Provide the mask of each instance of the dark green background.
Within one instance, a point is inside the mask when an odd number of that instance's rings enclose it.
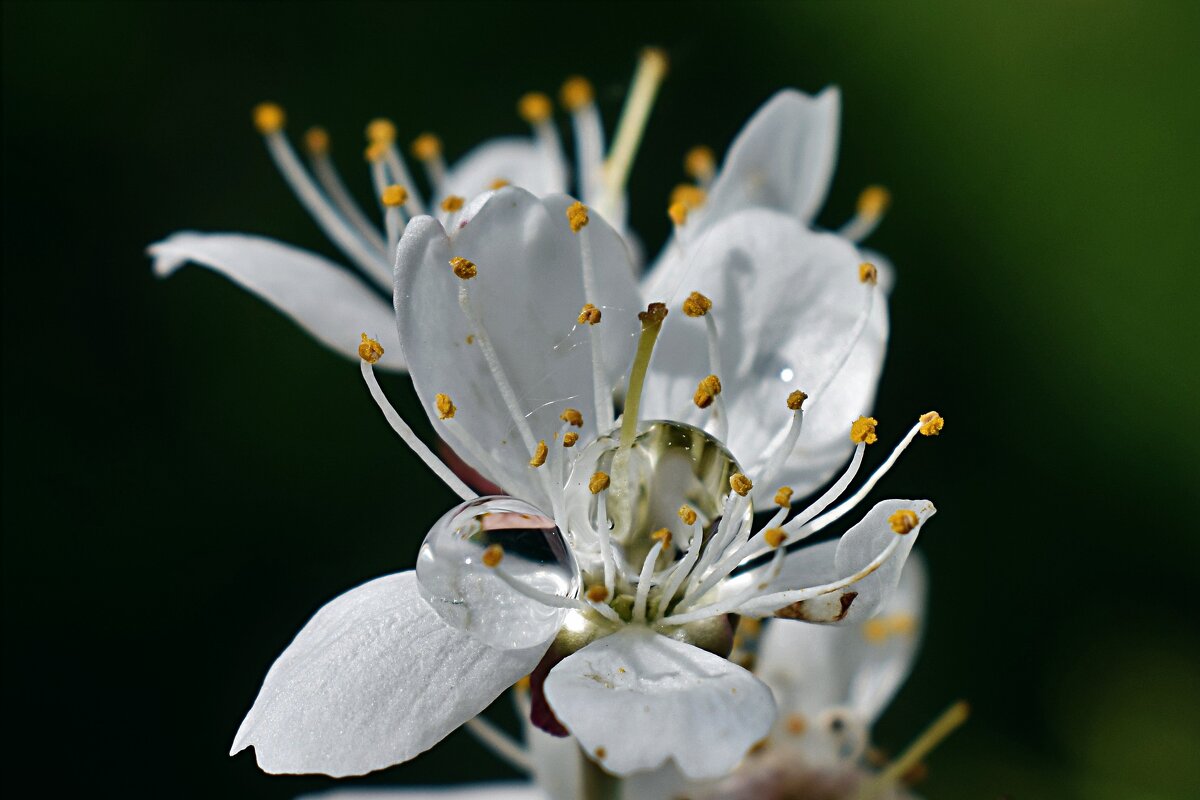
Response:
[[[320,603],[365,579],[409,566],[425,530],[454,500],[389,433],[350,364],[322,350],[275,313],[213,274],[192,268],[164,283],[152,279],[143,247],[178,228],[251,231],[331,253],[274,171],[248,121],[251,104],[269,97],[287,105],[296,132],[314,121],[328,125],[344,171],[365,194],[360,128],[372,115],[394,116],[404,136],[435,128],[453,156],[484,137],[523,130],[512,109],[516,96],[580,71],[594,79],[611,125],[639,45],[663,44],[673,64],[632,178],[632,221],[653,244],[667,232],[662,210],[685,148],[700,141],[722,150],[750,112],[777,87],[841,85],[845,107],[839,172],[821,222],[838,226],[867,182],[889,185],[895,206],[871,243],[894,259],[893,338],[877,411],[888,441],[917,413],[936,406],[949,421],[941,439],[918,442],[877,494],[933,497],[941,512],[920,543],[933,568],[929,642],[911,679],[876,731],[882,745],[897,750],[952,699],[969,698],[974,718],[931,758],[928,797],[1176,798],[1200,785],[1200,646],[1196,596],[1200,543],[1192,499],[1198,484],[1196,332],[1200,5],[1188,2],[856,2],[785,5],[106,3],[46,3],[3,5],[4,496],[3,525],[5,783],[127,794],[287,797],[332,781],[262,776],[247,753],[230,760],[226,749],[270,662]],[[429,755],[364,782],[440,782],[510,773],[460,732]],[[387,385],[408,418],[428,432],[402,378]]]

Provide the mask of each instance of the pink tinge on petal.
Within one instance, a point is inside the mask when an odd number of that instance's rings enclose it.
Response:
[[[469,465],[447,444],[439,438],[437,445],[439,455],[450,469],[469,486],[482,495],[502,495],[506,494],[499,486],[493,483]]]

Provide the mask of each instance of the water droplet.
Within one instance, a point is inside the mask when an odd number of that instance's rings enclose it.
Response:
[[[425,599],[446,622],[497,648],[514,649],[529,647],[551,639],[561,626],[566,610],[545,605],[506,582],[496,571],[502,571],[514,584],[559,597],[576,597],[580,582],[578,567],[559,528],[534,506],[509,496],[482,497],[456,507],[440,519],[426,536],[419,553],[416,568],[418,583]],[[503,558],[494,569],[483,564],[483,551],[494,544],[503,548]]]
[[[781,381],[786,383],[792,381],[795,375],[794,371],[790,368],[785,367],[779,373]]]

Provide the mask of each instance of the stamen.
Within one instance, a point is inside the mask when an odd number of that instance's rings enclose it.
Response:
[[[411,151],[416,158],[422,162],[434,191],[434,196],[443,194],[446,176],[446,166],[442,154],[442,143],[436,135],[427,132],[422,134],[415,139],[411,146]]]
[[[628,176],[657,93],[667,69],[667,59],[663,51],[651,48],[643,51],[633,82],[619,121],[613,145],[604,164],[604,201],[601,205],[603,216],[610,217],[624,191]]]
[[[435,397],[435,407],[440,420],[445,420],[454,418],[457,409],[449,396],[439,392]]]
[[[920,521],[919,517],[914,510],[907,509],[902,509],[889,516],[888,521],[889,525],[894,532],[899,535],[904,535],[909,533],[916,528]]]
[[[753,482],[742,473],[735,473],[730,477],[729,481],[731,489],[739,495],[745,497],[753,488]]]
[[[563,447],[569,448],[574,446],[578,442],[579,435],[572,431],[564,434],[563,437]]]
[[[542,159],[542,164],[545,180],[549,183],[560,174],[563,161],[562,147],[557,130],[552,121],[552,104],[548,96],[539,92],[530,92],[521,97],[518,103],[518,114],[533,127]]]
[[[826,389],[840,373],[848,361],[870,320],[877,289],[876,284],[868,282],[865,286],[865,298],[863,307],[850,334],[844,343],[841,351],[833,361],[834,367],[827,372],[823,381],[813,395],[816,401],[820,401]]]
[[[386,242],[351,196],[329,156],[330,138],[326,130],[319,127],[311,127],[304,135],[305,146],[310,158],[310,166],[321,187],[332,201],[335,207],[350,223],[370,246],[386,258]]]
[[[593,474],[589,481],[588,487],[590,492],[594,495],[598,494],[609,488],[611,480],[609,474],[599,471]]]
[[[696,392],[694,394],[693,401],[698,408],[705,409],[709,407],[717,396],[721,393],[721,384],[719,378],[714,374],[706,377],[699,382]]]
[[[796,390],[789,394],[786,402],[787,406],[790,410],[797,411],[801,409],[805,400],[807,399],[808,395],[802,391]]]
[[[388,243],[388,252],[394,254],[404,228],[404,222],[400,209],[408,201],[408,192],[404,187],[397,184],[393,184],[386,187],[381,195],[381,202],[385,209],[385,224],[387,229]]]
[[[876,645],[882,644],[893,635],[911,635],[915,633],[917,625],[915,617],[910,614],[895,614],[890,616],[877,617],[870,619],[863,623],[862,630],[863,637],[868,643]]]
[[[677,202],[669,205],[667,212],[668,216],[676,227],[684,225],[686,222],[688,214],[688,207],[682,203]]]
[[[861,283],[867,283],[875,286],[878,282],[878,269],[871,263],[864,262],[859,265],[859,279]]]
[[[362,375],[374,400],[393,429],[412,450],[421,458],[423,462],[457,494],[465,501],[473,500],[478,496],[421,441],[390,404],[378,383],[371,367],[371,361],[364,357],[360,362]],[[360,355],[365,345],[369,354],[377,352],[382,356],[382,347],[372,339],[360,346]]]
[[[391,270],[382,257],[352,228],[324,195],[313,178],[302,165],[283,132],[284,112],[279,106],[267,103],[256,107],[254,115],[255,125],[263,134],[269,153],[289,186],[323,232],[355,263],[383,287],[390,290],[392,283]]]
[[[495,568],[500,564],[504,556],[504,551],[502,546],[498,544],[490,544],[484,551],[481,557],[482,564],[490,568]]]
[[[366,127],[365,131],[365,135],[368,141],[372,143],[381,143],[385,145],[392,143],[396,139],[397,133],[395,125],[391,120],[384,118],[377,118],[370,121]]]
[[[571,114],[576,147],[579,190],[585,202],[594,203],[600,199],[602,183],[604,139],[600,117],[593,100],[594,94],[591,84],[584,78],[575,76],[568,79],[561,88],[560,99],[563,105]]]
[[[823,511],[844,492],[859,470],[865,453],[866,443],[857,445],[849,465],[840,478],[823,493],[819,498],[803,511],[797,515],[784,526],[786,531],[793,535],[799,534],[800,528]],[[798,537],[796,541],[809,535],[810,531]]]
[[[865,239],[877,228],[890,204],[890,194],[883,186],[869,186],[860,194],[857,205],[856,215],[841,228],[840,235],[851,241],[856,243]]]
[[[699,292],[693,291],[683,303],[682,308],[683,312],[686,316],[694,318],[704,316],[712,309],[713,305],[712,301],[707,297]]]
[[[587,207],[582,203],[577,201],[566,209],[566,216],[569,222],[570,227],[573,233],[577,233],[588,224],[589,220]]]
[[[706,187],[710,185],[715,175],[716,163],[713,151],[709,147],[700,145],[689,150],[684,159],[684,170],[687,175],[698,182],[702,186]]]
[[[774,503],[785,509],[790,508],[792,498],[794,491],[791,487],[785,486],[779,489],[775,495],[774,499]]]
[[[461,256],[457,256],[450,259],[449,263],[455,275],[465,281],[474,278],[477,274],[477,265],[473,262]]]
[[[511,765],[521,771],[532,772],[533,766],[529,752],[504,732],[489,722],[482,716],[477,716],[464,723],[464,727],[474,735],[478,740]]]
[[[529,462],[530,467],[535,468],[541,467],[546,461],[548,454],[548,448],[544,440],[540,440],[537,445],[534,453]]]
[[[632,622],[637,623],[644,622],[646,618],[645,613],[648,596],[650,589],[653,584],[652,577],[657,558],[664,548],[664,541],[658,541],[650,549],[643,564],[639,578],[632,615]]]
[[[586,589],[586,596],[589,601],[596,603],[601,603],[606,601],[610,595],[609,591],[604,585],[598,584],[594,584]]]
[[[878,424],[878,420],[872,417],[861,416],[851,425],[850,436],[851,441],[857,444],[872,444],[877,441],[876,428]]]
[[[639,405],[645,378],[654,346],[668,311],[663,303],[650,303],[645,312],[639,312],[638,317],[641,322],[641,333],[633,364],[630,373],[620,435],[620,449],[628,449],[632,444],[636,434]]]
[[[441,202],[441,210],[452,213],[460,211],[463,208],[465,201],[463,197],[455,195],[449,195]]]
[[[547,121],[552,116],[552,105],[550,99],[546,94],[539,92],[529,92],[520,98],[517,106],[519,115],[528,123],[532,125]]]
[[[794,412],[783,439],[774,441],[769,445],[763,457],[763,466],[756,472],[760,481],[767,482],[773,477],[783,465],[794,449],[801,433],[805,414],[802,407],[807,396],[804,392],[797,390],[789,394],[787,401],[788,408]]]
[[[918,422],[906,434],[887,459],[852,496],[834,509],[826,514],[810,522],[811,533],[820,530],[838,519],[861,502],[880,480],[896,462],[901,454],[920,431],[922,423]]]
[[[706,189],[690,184],[683,183],[676,185],[672,191],[669,201],[670,205],[681,204],[690,211],[698,209],[704,205],[707,199]]]
[[[600,309],[590,303],[585,303],[582,308],[577,318],[578,324],[596,325],[602,320],[602,314]]]
[[[970,710],[969,705],[964,701],[958,701],[939,716],[894,762],[881,772],[864,788],[862,796],[866,800],[877,797],[892,787],[925,758],[943,741],[967,720]]]
[[[358,353],[361,359],[372,365],[378,362],[384,353],[384,351],[380,343],[372,338],[368,337],[366,333],[361,333],[361,342],[358,348]]]
[[[672,541],[672,534],[670,530],[664,527],[653,532],[650,537],[653,540],[661,542],[663,545],[664,550],[671,547]]]
[[[490,190],[497,191],[507,186],[511,185],[511,182],[502,178],[496,178],[489,186]]]
[[[560,416],[560,419],[575,427],[583,427],[583,419],[582,415],[577,409],[571,408],[566,408]]]
[[[787,536],[784,530],[776,527],[767,529],[763,534],[764,541],[773,549],[781,546],[786,541]]]
[[[944,419],[935,411],[931,411],[921,416],[920,421],[921,424],[920,433],[925,436],[935,436],[939,435],[944,426]]]
[[[390,173],[393,182],[410,188],[415,185],[396,145],[396,129],[394,124],[386,118],[377,118],[368,123],[365,134],[370,146],[368,150],[368,160],[379,165],[377,171],[382,182],[383,178],[382,168],[385,164]],[[406,212],[410,218],[423,214],[425,209],[415,190],[410,192],[406,204]]]
[[[703,541],[703,532],[700,527],[695,521],[695,512],[691,511],[692,522],[688,523],[691,527],[691,537],[686,554],[676,565],[666,580],[660,599],[659,616],[665,615],[669,604],[683,582],[687,579],[698,559]],[[685,505],[681,510],[681,517],[687,523],[687,518],[682,514]]]
[[[686,525],[690,526],[695,524],[698,516],[695,510],[685,504],[679,508],[678,515],[680,518]]]

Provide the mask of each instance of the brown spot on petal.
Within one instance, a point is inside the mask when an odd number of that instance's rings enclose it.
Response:
[[[837,595],[829,594],[807,600],[796,602],[777,610],[773,616],[784,619],[793,619],[816,623],[834,623],[842,621],[846,616],[858,593],[852,591],[841,593]]]

